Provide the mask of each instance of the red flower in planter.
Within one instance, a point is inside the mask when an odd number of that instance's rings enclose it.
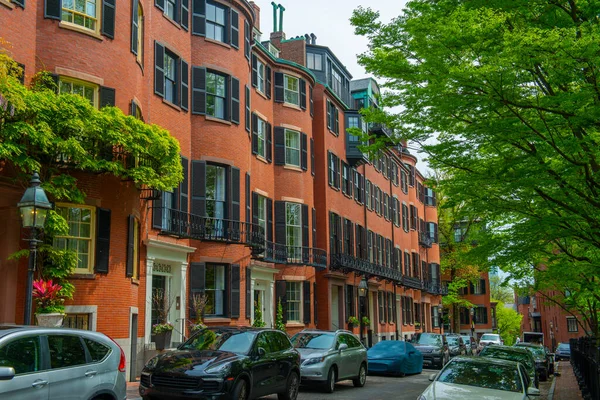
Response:
[[[62,286],[58,284],[54,284],[52,280],[50,279],[46,281],[40,279],[33,282],[33,289],[32,296],[36,301],[40,312],[54,307],[63,302],[59,298],[59,293],[62,288]]]

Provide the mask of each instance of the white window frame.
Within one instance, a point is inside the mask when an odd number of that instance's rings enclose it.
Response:
[[[90,223],[89,221],[90,234],[89,238],[83,238],[80,236],[73,236],[69,234],[65,235],[55,235],[53,247],[63,249],[63,247],[58,247],[57,241],[62,239],[66,240],[65,244],[67,249],[69,248],[69,240],[75,240],[79,241],[84,240],[88,242],[88,249],[87,253],[88,259],[87,264],[87,268],[76,268],[74,273],[79,274],[86,274],[93,273],[93,267],[95,264],[95,253],[96,231],[96,211],[95,207],[77,204],[61,203],[56,204],[57,209],[62,208],[70,210],[73,209],[84,209],[90,211]],[[67,224],[70,225],[69,222],[77,223],[77,221],[71,221],[67,217]],[[82,222],[79,222],[79,229],[81,226]],[[80,254],[78,249],[76,254]],[[79,257],[78,262],[79,264]]]
[[[567,323],[567,331],[570,333],[578,332],[578,326],[577,321],[575,317],[566,317]],[[574,327],[575,329],[573,330],[572,328]]]
[[[78,94],[73,91],[75,86],[81,86],[84,91],[83,97],[89,100],[94,108],[99,108],[99,89],[98,85],[84,81],[67,77],[60,76],[58,86],[59,92],[60,94],[67,93],[74,94]],[[93,100],[85,96],[85,92],[86,88],[93,91]],[[66,85],[70,85],[70,90],[68,91],[62,90],[67,88],[62,85]]]
[[[266,123],[262,118],[257,117],[257,136],[258,144],[257,153],[261,158],[266,158],[266,151],[267,147],[266,138]]]
[[[227,26],[228,28],[228,8],[220,3],[212,1],[206,1],[206,38],[217,41],[223,43],[227,43],[228,37]],[[223,24],[217,21],[216,14],[219,10],[224,12],[224,17]],[[215,20],[209,19],[209,7],[215,8]],[[217,38],[215,33],[214,33],[216,27],[222,28],[222,38]],[[213,28],[211,33],[209,28]]]
[[[301,168],[301,136],[300,132],[290,129],[284,129],[285,139],[285,164],[291,166]],[[288,134],[293,134],[297,136],[297,140],[298,146],[297,148],[288,146]],[[293,151],[298,153],[298,163],[293,163],[289,160],[288,155],[288,150]]]
[[[288,261],[293,262],[301,262],[302,258],[302,206],[300,203],[286,202],[285,205],[286,227],[286,244]],[[292,220],[291,216],[292,208],[297,209],[297,223],[295,224],[290,223]],[[294,235],[289,235],[293,229]],[[293,238],[297,240],[292,240]]]
[[[265,94],[265,66],[261,61],[261,60],[257,58],[257,90],[262,93]]]
[[[227,265],[218,263],[212,264],[210,263],[206,265],[207,270],[210,267],[215,268],[215,287],[219,283],[219,279],[216,274],[217,274],[217,269],[222,272],[223,276],[222,283],[223,287],[221,288],[216,287],[213,289],[208,289],[208,280],[205,281],[206,285],[205,292],[215,292],[215,300],[214,309],[212,314],[206,314],[206,316],[216,317],[220,317],[225,316],[226,311],[227,283]],[[222,297],[219,304],[217,301],[218,300],[217,295],[218,291],[222,293]],[[221,307],[218,310],[218,304]]]
[[[75,6],[76,0],[72,0],[73,8],[69,8],[65,7],[66,3],[65,1],[62,1],[61,6],[61,23],[65,23],[78,28],[84,29],[88,31],[93,32],[98,34],[100,32],[101,18],[101,7],[102,1],[98,0],[85,0],[85,6],[86,10],[82,12],[75,10]],[[94,22],[94,27],[93,29],[86,26],[85,20],[90,20]],[[76,16],[81,16],[84,20],[83,24],[77,23],[74,21]],[[89,14],[88,3],[92,3],[95,15]],[[72,20],[64,19],[65,14],[72,14]]]
[[[298,281],[286,281],[286,300],[287,306],[286,315],[288,323],[302,323],[303,319],[303,299],[302,282]],[[290,295],[293,291],[295,295],[293,301]],[[293,314],[297,314],[298,318],[296,319]],[[297,310],[294,309],[297,305]],[[291,307],[293,303],[295,306]]]
[[[288,104],[299,106],[300,104],[300,79],[297,77],[284,74],[284,102]],[[291,82],[295,82],[295,89],[289,87]]]

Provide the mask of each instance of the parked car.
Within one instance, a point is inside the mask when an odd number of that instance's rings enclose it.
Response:
[[[467,349],[465,344],[461,336],[457,334],[446,334],[446,337],[448,345],[450,357],[454,357],[460,355],[467,355]]]
[[[314,384],[321,385],[327,393],[331,393],[335,390],[335,382],[351,379],[355,387],[361,387],[365,385],[368,371],[367,356],[367,350],[354,334],[345,330],[332,331],[310,330],[305,330],[293,336],[291,340],[296,350],[301,354],[301,383],[306,384]]]
[[[529,376],[522,364],[512,361],[490,359],[483,357],[454,357],[438,374],[433,374],[429,377],[432,382],[423,393],[419,396],[418,400],[434,400],[438,399],[451,400],[478,399],[513,400],[523,400],[528,399],[532,396],[540,396],[540,390],[531,386],[529,382]]]
[[[484,333],[479,340],[478,352],[479,351],[481,351],[486,345],[493,344],[498,345],[502,345],[504,344],[499,334]]]
[[[549,374],[554,374],[555,354],[551,352],[549,348],[545,346],[544,348],[546,352],[546,356],[548,360],[549,364]]]
[[[477,353],[477,349],[478,345],[476,340],[470,336],[466,335],[461,335],[465,344],[466,348],[466,354],[469,355],[476,355]]]
[[[492,345],[487,345],[479,354],[478,356],[520,362],[525,368],[530,378],[531,383],[534,387],[539,388],[539,377],[536,371],[535,365],[535,361],[531,352],[524,348]]]
[[[563,360],[570,360],[570,356],[571,352],[569,343],[559,343],[556,350],[555,355],[555,359],[556,361]]]
[[[423,355],[412,344],[404,341],[380,341],[368,350],[368,368],[370,373],[388,374],[402,376],[409,374],[418,374],[422,372],[423,364]]]
[[[521,342],[514,345],[517,347],[525,348],[531,352],[535,360],[536,370],[538,373],[540,381],[546,381],[548,378],[550,373],[550,363],[545,350],[542,346],[535,344]]]
[[[139,392],[144,400],[152,399],[221,398],[245,400],[277,393],[280,400],[293,400],[297,398],[300,381],[300,356],[284,333],[278,330],[237,327],[212,327],[200,330],[174,350],[164,352],[149,360],[142,371]]]
[[[449,361],[450,357],[448,346],[445,335],[444,334],[430,333],[417,333],[412,338],[411,343],[416,349],[420,351],[423,357],[423,367],[437,367],[441,368]]]
[[[126,399],[126,381],[125,374],[126,362],[124,353],[120,346],[102,333],[83,330],[60,328],[48,328],[8,325],[0,325],[0,398],[4,400],[77,399],[90,399],[94,400],[110,398],[121,400]]]

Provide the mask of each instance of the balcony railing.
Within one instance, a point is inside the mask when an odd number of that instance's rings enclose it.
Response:
[[[247,245],[252,247],[259,251],[264,250],[264,230],[260,226],[246,222],[200,216],[165,207],[154,207],[154,212],[160,213],[161,219],[159,228],[162,234],[205,241],[213,241],[229,243],[238,243]]]
[[[430,293],[435,295],[439,295],[443,294],[444,290],[444,288],[441,284],[437,282],[426,281],[425,280],[423,289]],[[447,289],[445,289],[446,293],[447,295]]]
[[[264,241],[264,250],[260,251],[255,251],[253,255],[257,258],[267,262],[271,262],[279,264],[294,265],[305,265],[312,266],[319,269],[325,269],[327,264],[327,253],[325,250],[316,248],[284,245],[268,241]]]
[[[423,287],[423,281],[417,277],[415,277],[403,276],[402,281],[402,285],[408,288],[418,289],[422,289]]]
[[[433,243],[433,241],[429,235],[425,232],[419,232],[419,245],[426,248],[431,248]]]
[[[371,133],[380,135],[384,135],[388,137],[392,137],[393,135],[393,130],[388,127],[384,124],[380,123],[370,123],[369,125],[369,129]]]
[[[331,262],[330,267],[335,270],[341,270],[347,273],[349,272],[353,272],[370,277],[376,277],[401,283],[402,279],[402,273],[398,270],[371,263],[371,262],[357,258],[353,256],[345,254],[331,254]]]

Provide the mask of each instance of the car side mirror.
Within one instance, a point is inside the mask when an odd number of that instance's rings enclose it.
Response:
[[[527,395],[530,396],[540,396],[540,390],[534,387],[528,387],[527,391]]]
[[[0,381],[11,380],[15,377],[15,372],[14,368],[10,367],[0,367]]]
[[[433,373],[435,374],[430,374],[429,377],[429,381],[434,381],[437,375],[438,374]]]
[[[342,343],[341,345],[340,343],[338,350],[341,351],[346,350],[348,347],[348,345],[344,343]]]
[[[266,352],[264,348],[260,347],[257,350],[257,354],[258,358],[261,358],[265,356],[266,354]]]

